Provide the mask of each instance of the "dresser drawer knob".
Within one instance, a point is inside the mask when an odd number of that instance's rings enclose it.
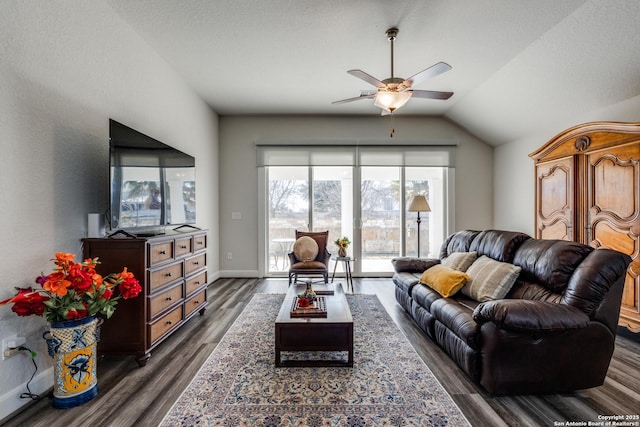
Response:
[[[181,245],[182,250],[183,249],[186,249],[188,247],[185,245]]]
[[[164,255],[166,254],[166,250],[161,250],[160,249],[159,254]]]
[[[199,265],[199,262],[198,261],[194,261],[193,264],[195,265]]]
[[[173,275],[171,274],[173,273],[169,272],[165,274],[165,277],[170,277]]]
[[[172,297],[171,296],[167,296],[169,297],[166,297],[166,301],[172,301]]]
[[[166,320],[166,325],[171,325],[172,323],[171,319],[170,321],[169,319],[167,322]]]
[[[200,281],[195,281],[194,284],[196,285],[200,285]]]
[[[196,305],[201,303],[200,302],[199,300],[198,300],[196,300],[194,301]]]

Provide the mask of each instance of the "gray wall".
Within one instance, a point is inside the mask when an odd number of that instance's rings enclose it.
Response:
[[[222,116],[220,120],[220,253],[220,274],[224,277],[255,277],[258,271],[258,197],[255,141],[260,140],[272,140],[293,141],[297,139],[334,142],[343,139],[388,140],[389,145],[400,144],[404,141],[421,141],[455,140],[459,142],[456,158],[455,189],[455,229],[473,228],[482,230],[493,226],[493,149],[450,122],[440,118],[410,117],[402,116],[382,118],[378,116],[357,117],[259,116]],[[242,220],[232,220],[232,212],[241,212]],[[228,252],[233,252],[233,259],[228,261],[224,255]],[[394,138],[388,138],[392,127],[396,130]]]
[[[197,213],[199,225],[210,230],[209,264],[213,277],[218,270],[217,231],[218,191],[218,117],[145,42],[103,2],[3,1],[0,17],[0,152],[2,156],[0,172],[0,193],[4,206],[0,213],[3,235],[0,245],[2,276],[0,283],[0,300],[13,296],[15,286],[29,286],[41,272],[50,273],[52,264],[49,260],[58,251],[73,252],[81,259],[80,241],[86,234],[87,212],[105,212],[108,206],[108,118],[113,118],[195,156],[197,160]],[[45,319],[33,316],[19,318],[5,306],[0,308],[0,339],[13,335],[27,336],[26,346],[37,352],[38,373],[30,390],[40,392],[54,384],[51,364],[42,335],[46,328]],[[33,371],[30,359],[24,353],[0,363],[0,420],[28,401],[18,398]]]

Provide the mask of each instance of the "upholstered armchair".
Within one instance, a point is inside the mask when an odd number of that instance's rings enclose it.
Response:
[[[290,262],[289,277],[289,285],[298,281],[298,276],[301,275],[306,277],[313,276],[322,276],[324,283],[328,283],[328,271],[330,256],[327,247],[329,231],[315,232],[308,232],[295,230],[296,241],[294,243],[292,252],[288,254]]]

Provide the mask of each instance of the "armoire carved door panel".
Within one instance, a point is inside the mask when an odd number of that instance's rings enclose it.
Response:
[[[640,255],[640,197],[636,196],[640,194],[640,143],[632,143],[587,154],[587,172],[588,194],[587,198],[588,214],[588,243],[593,246],[611,248],[630,255],[634,259],[628,270],[622,300],[621,321],[640,312]]]
[[[574,179],[575,169],[573,156],[540,164],[536,168],[537,191],[536,198],[536,211],[537,237],[548,239],[574,240]]]
[[[560,133],[530,155],[535,163],[536,191],[535,210],[535,229],[537,238],[574,240],[598,248],[612,248],[628,255],[633,259],[628,269],[623,292],[619,324],[635,332],[640,331],[640,123],[593,122],[575,126]]]

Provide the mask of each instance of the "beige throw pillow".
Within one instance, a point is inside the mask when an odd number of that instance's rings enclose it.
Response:
[[[521,268],[512,264],[499,262],[483,255],[479,258],[470,266],[466,272],[470,277],[470,279],[461,290],[462,293],[479,302],[500,299],[504,298],[510,290],[520,273]]]
[[[473,251],[474,252],[452,252],[449,256],[442,260],[441,264],[451,268],[459,271],[466,272],[468,269],[477,258],[477,252]]]
[[[301,261],[311,261],[315,260],[319,250],[317,242],[312,238],[308,236],[302,236],[296,240],[293,246],[293,251],[296,258]]]

